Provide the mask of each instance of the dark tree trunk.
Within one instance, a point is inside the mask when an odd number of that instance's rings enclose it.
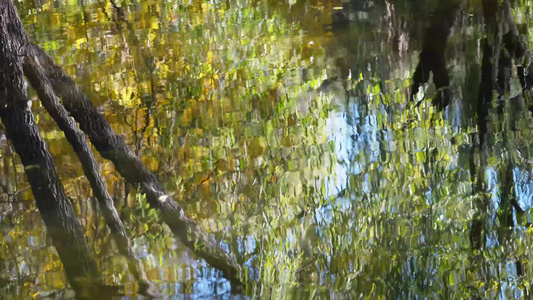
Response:
[[[524,70],[519,60],[523,59],[525,48],[519,38],[517,28],[508,1],[483,0],[483,9],[486,26],[486,37],[483,41],[484,46],[477,109],[479,163],[477,174],[477,182],[474,192],[478,194],[479,198],[476,202],[476,213],[473,220],[470,233],[470,240],[472,249],[477,250],[474,261],[480,261],[487,237],[487,221],[492,214],[489,210],[490,200],[486,189],[485,176],[489,151],[491,147],[488,138],[492,133],[491,123],[488,117],[495,99],[499,114],[503,113],[506,100],[511,100],[509,104],[518,108],[525,108],[522,95],[512,98],[510,96],[510,82],[512,74],[513,62],[518,62],[517,71],[523,90],[527,90],[527,84],[524,74]],[[500,190],[500,203],[497,214],[499,223],[498,236],[501,244],[505,244],[510,237],[514,223],[514,212],[524,213],[517,201],[514,188],[515,184],[513,172],[515,165],[512,153],[508,152],[503,157],[498,169],[498,176],[501,183]],[[523,269],[521,258],[517,258],[515,263],[518,277],[523,275]],[[502,123],[503,144],[509,144],[504,121]],[[516,120],[512,119],[509,127],[513,128]],[[503,147],[510,150],[509,146]]]
[[[32,111],[20,109],[5,109],[0,109],[0,117],[6,129],[7,135],[11,141],[25,168],[25,172],[32,189],[37,205],[55,247],[64,266],[67,276],[72,287],[81,298],[92,289],[91,285],[100,282],[96,263],[90,251],[85,237],[82,228],[76,220],[71,205],[68,201],[54,168],[54,162],[43,141],[39,134]]]
[[[499,7],[496,0],[483,0],[483,7],[484,15],[487,28],[487,35],[494,38],[490,41],[487,37],[483,41],[483,53],[480,84],[478,92],[477,107],[478,138],[477,145],[479,150],[480,162],[477,170],[471,171],[476,173],[476,184],[473,192],[478,194],[479,198],[476,202],[476,213],[472,222],[470,232],[470,241],[472,250],[483,251],[486,239],[486,224],[485,219],[487,218],[489,203],[486,193],[485,180],[485,171],[487,163],[487,143],[486,138],[489,131],[489,123],[488,116],[489,108],[491,104],[494,90],[496,86],[496,68],[493,66],[498,64],[498,56],[494,49],[499,49],[499,43],[497,38],[497,19],[496,17]]]
[[[450,80],[446,66],[445,51],[448,36],[459,4],[457,0],[440,0],[434,13],[436,20],[428,29],[424,37],[423,48],[419,57],[419,62],[415,70],[413,77],[413,84],[411,88],[411,100],[418,91],[419,87],[426,83],[429,79],[430,71],[433,75],[433,81],[438,92],[437,97],[433,104],[442,109],[448,105],[451,99]]]
[[[95,287],[102,282],[94,259],[92,255],[80,224],[76,221],[72,207],[66,196],[55,170],[53,159],[38,131],[34,117],[28,106],[28,99],[22,65],[26,49],[29,43],[26,33],[11,0],[0,0],[0,117],[6,129],[7,135],[21,159],[39,210],[66,272],[70,283],[79,298],[90,298],[94,296]]]

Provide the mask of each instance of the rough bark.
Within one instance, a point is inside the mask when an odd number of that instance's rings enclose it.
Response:
[[[175,235],[191,250],[213,267],[223,272],[224,276],[231,281],[233,289],[239,290],[243,285],[241,278],[241,269],[233,257],[218,246],[215,240],[210,236],[195,222],[187,217],[182,207],[169,196],[154,174],[150,172],[142,162],[113,129],[88,98],[60,66],[56,65],[46,53],[36,45],[31,45],[45,70],[47,76],[51,83],[56,94],[61,97],[63,105],[80,125],[81,129],[86,133],[95,147],[103,157],[112,161],[120,174],[130,183],[140,187],[142,192],[146,194],[148,202],[152,207],[160,210],[163,221],[167,224]]]
[[[48,230],[49,234],[63,264],[69,281],[79,298],[92,297],[98,289],[94,289],[102,282],[95,260],[92,255],[80,224],[76,221],[72,207],[68,201],[62,186],[55,171],[53,159],[40,135],[33,115],[28,106],[28,97],[26,93],[26,84],[23,74],[22,64],[28,42],[28,38],[11,0],[0,0],[0,117],[5,128],[6,132],[22,162],[39,210]]]
[[[83,169],[89,182],[102,211],[106,222],[116,243],[120,254],[126,257],[129,269],[140,286],[140,292],[143,294],[151,294],[150,288],[151,286],[147,279],[140,261],[133,250],[130,240],[116,210],[112,199],[108,191],[104,181],[99,171],[98,165],[90,148],[84,134],[78,128],[77,124],[69,117],[68,113],[60,103],[51,86],[38,59],[30,47],[24,62],[24,72],[34,89],[36,90],[41,102],[47,111],[64,133],[68,141],[72,146],[81,163]]]

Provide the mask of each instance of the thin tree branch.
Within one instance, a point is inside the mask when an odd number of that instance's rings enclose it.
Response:
[[[209,235],[195,222],[186,216],[185,212],[181,206],[169,196],[154,174],[150,172],[147,168],[131,149],[126,145],[121,136],[117,135],[108,122],[97,110],[93,104],[61,67],[55,64],[51,58],[37,45],[31,45],[43,66],[56,94],[60,96],[65,107],[79,124],[81,129],[88,135],[92,143],[104,158],[111,160],[115,165],[116,169],[128,182],[141,188],[142,192],[146,194],[148,203],[154,208],[159,209],[163,220],[177,237],[190,249],[212,266],[222,272],[226,278],[230,280],[233,290],[239,290],[244,286],[241,277],[241,268],[233,257],[222,249],[213,238]]]

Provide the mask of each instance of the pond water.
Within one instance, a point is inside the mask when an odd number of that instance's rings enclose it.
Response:
[[[527,298],[533,271],[530,261],[532,187],[530,151],[531,115],[527,109],[518,110],[506,101],[492,102],[485,134],[480,131],[478,103],[485,31],[481,1],[460,1],[446,44],[446,66],[450,79],[451,103],[441,110],[433,104],[439,92],[430,77],[410,102],[410,88],[428,27],[440,17],[433,12],[440,1],[298,1],[294,0],[24,1],[15,3],[30,39],[50,54],[82,88],[110,123],[191,217],[245,268],[249,281],[245,295],[254,298]],[[36,297],[64,298],[74,296],[37,209],[20,160],[0,130],[0,294],[9,299]],[[229,281],[175,239],[156,211],[149,209],[144,196],[122,179],[111,163],[99,157],[100,168],[147,276],[163,298],[231,298]],[[136,297],[136,286],[108,231],[81,167],[66,139],[31,92],[40,131],[55,159],[57,169],[107,283],[124,286],[125,297]],[[531,2],[514,0],[511,9],[515,22],[524,32],[528,50],[532,42],[530,26]],[[522,95],[515,64],[506,100]]]

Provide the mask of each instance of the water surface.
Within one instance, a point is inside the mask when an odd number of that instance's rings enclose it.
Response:
[[[528,296],[532,271],[530,267],[531,219],[530,112],[513,110],[507,105],[490,116],[492,127],[486,148],[479,150],[476,111],[484,32],[481,4],[462,1],[446,45],[446,65],[451,79],[452,103],[441,111],[431,103],[438,95],[431,79],[410,102],[409,89],[427,29],[437,17],[433,13],[438,1],[323,1],[167,0],[163,1],[17,1],[18,10],[32,41],[42,46],[72,76],[131,147],[191,217],[238,259],[250,278],[247,293],[253,297],[278,298],[461,298],[466,297],[515,298]],[[47,235],[16,154],[2,133],[0,137],[0,293],[9,298],[48,297],[72,297],[60,261]],[[229,282],[175,239],[138,191],[124,182],[110,162],[100,159],[102,172],[148,276],[163,297],[230,297]],[[108,284],[124,285],[126,295],[134,297],[136,288],[123,258],[119,256],[81,168],[66,140],[36,100],[33,108],[64,185]],[[512,181],[511,193],[524,212],[512,211],[513,224],[503,223],[501,202],[510,196],[502,187]],[[529,26],[530,2],[516,1],[513,11],[518,26]],[[483,249],[474,249],[471,244],[474,218],[484,220]],[[489,199],[486,210],[480,211],[479,198]],[[513,76],[513,94],[519,89],[518,80]],[[481,190],[475,186],[482,179],[485,184]],[[502,176],[510,167],[512,178]]]

